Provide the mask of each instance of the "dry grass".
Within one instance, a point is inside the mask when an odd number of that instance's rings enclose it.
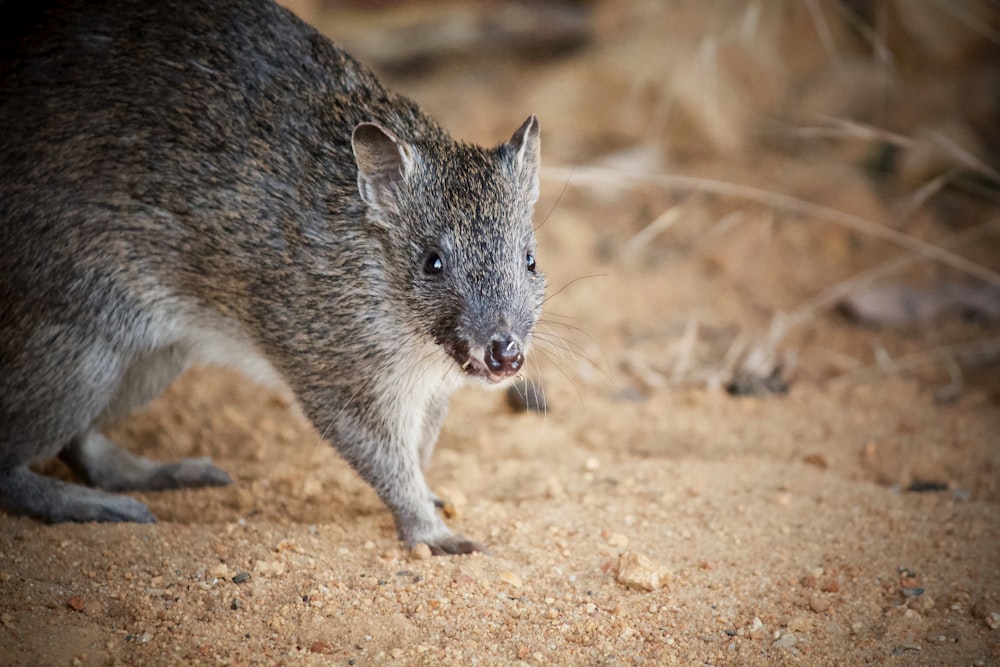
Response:
[[[691,12],[688,3],[672,3],[672,43],[652,45],[660,24],[640,25],[648,5],[640,4],[618,21],[634,34],[626,50],[646,50],[648,66],[634,73],[624,107],[614,111],[618,119],[639,119],[644,132],[634,145],[571,167],[546,167],[543,176],[551,182],[590,191],[598,197],[642,198],[650,187],[671,192],[669,204],[620,244],[618,259],[627,265],[642,255],[662,252],[662,247],[651,247],[683,223],[691,202],[712,194],[716,215],[705,216],[707,245],[741,222],[747,205],[765,209],[778,223],[794,223],[820,247],[831,223],[849,229],[874,259],[870,263],[848,262],[847,276],[827,283],[789,308],[770,306],[770,323],[763,332],[744,331],[733,338],[715,367],[699,371],[694,355],[700,322],[691,316],[669,348],[660,379],[651,379],[646,368],[643,384],[688,383],[696,376],[715,384],[721,374],[738,372],[766,378],[782,367],[786,374],[798,351],[788,336],[824,317],[848,296],[877,282],[895,278],[927,261],[969,281],[1000,287],[1000,275],[988,252],[971,257],[967,250],[995,247],[1000,221],[988,211],[1000,197],[998,158],[976,134],[977,117],[966,117],[954,98],[942,117],[939,100],[959,89],[963,71],[976,72],[981,52],[997,42],[996,18],[989,15],[987,2],[903,2],[871,5],[872,16],[858,16],[839,2],[812,0],[805,3],[732,3],[709,12]],[[896,179],[904,193],[883,192],[874,215],[866,216],[838,207],[839,193],[821,188],[831,162],[864,175],[858,159],[883,151],[898,153],[896,171],[875,176]],[[982,339],[941,343],[891,364],[853,364],[865,368],[845,375],[853,382],[874,373],[901,372],[929,363],[982,363],[995,357],[996,344],[985,331]],[[980,199],[962,207],[958,228],[933,208],[971,176],[983,185]],[[698,157],[708,149],[733,158],[722,179]],[[742,285],[761,303],[769,303],[768,284]],[[775,156],[767,173],[756,173],[753,164],[765,152]],[[768,136],[784,136],[793,144],[768,145]],[[788,189],[756,185],[763,181],[790,183]],[[688,249],[695,254],[707,251],[705,242]],[[938,89],[943,75],[951,81],[943,92]],[[692,153],[690,139],[694,137],[701,153]]]

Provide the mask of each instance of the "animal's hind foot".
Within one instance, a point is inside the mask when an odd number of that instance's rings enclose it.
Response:
[[[428,545],[433,555],[461,555],[479,552],[490,556],[490,551],[486,547],[479,543],[468,539],[460,535],[451,535],[451,536],[433,541],[434,542]]]
[[[54,523],[67,522],[122,522],[153,523],[157,520],[144,504],[130,497],[112,494],[43,476],[23,467],[0,473],[0,507],[9,513],[26,515]]]
[[[76,439],[64,448],[60,455],[65,462],[90,485],[109,491],[155,491],[191,487],[230,485],[232,479],[226,472],[212,465],[208,458],[190,458],[171,463],[160,463],[132,453],[119,447],[99,433],[93,431]]]

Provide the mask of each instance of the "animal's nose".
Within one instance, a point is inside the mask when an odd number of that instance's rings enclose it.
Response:
[[[524,362],[524,351],[520,342],[512,337],[508,337],[501,340],[493,340],[487,350],[485,361],[490,371],[495,374],[508,376],[518,374]]]

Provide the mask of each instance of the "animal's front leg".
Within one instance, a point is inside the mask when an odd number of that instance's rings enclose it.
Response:
[[[463,554],[477,551],[486,552],[485,547],[450,530],[434,509],[438,499],[429,489],[424,478],[416,448],[408,448],[397,442],[386,443],[385,449],[388,455],[376,457],[375,465],[371,466],[371,477],[369,481],[393,513],[399,537],[410,547],[418,543],[426,543],[434,554]]]
[[[421,470],[425,471],[429,468],[430,462],[442,425],[447,413],[448,401],[448,396],[442,396],[432,400],[425,417],[418,447],[418,453]],[[439,509],[444,508],[447,502],[431,490],[431,498],[435,507]]]
[[[447,414],[448,404],[448,395],[436,397],[431,401],[424,418],[418,445],[419,460],[421,469],[426,470],[429,466],[430,462],[442,425]]]

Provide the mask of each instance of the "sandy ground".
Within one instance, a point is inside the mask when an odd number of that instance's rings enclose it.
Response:
[[[995,203],[967,196],[913,206],[905,225],[892,218],[903,198],[897,189],[877,188],[858,165],[872,146],[847,140],[805,145],[760,130],[792,123],[776,110],[863,108],[848,92],[863,88],[865,58],[844,46],[839,79],[806,25],[793,15],[760,22],[771,37],[784,25],[805,31],[794,44],[727,53],[743,75],[725,99],[744,93],[750,101],[700,125],[684,115],[690,94],[679,83],[665,105],[665,82],[682,77],[703,35],[724,36],[744,15],[706,17],[686,2],[665,13],[641,4],[621,13],[597,6],[589,46],[542,62],[504,58],[440,66],[393,80],[462,137],[488,143],[506,137],[530,111],[541,116],[547,173],[539,208],[540,261],[553,287],[530,372],[548,392],[548,413],[514,413],[502,394],[470,389],[457,395],[428,473],[432,486],[453,504],[452,528],[489,546],[492,556],[424,558],[396,542],[389,512],[282,396],[220,369],[193,369],[146,411],[113,430],[116,441],[157,460],[208,455],[237,480],[231,487],[138,495],[161,520],[157,525],[48,525],[0,515],[0,664],[408,664],[483,665],[780,664],[997,665],[1000,661],[1000,392],[996,361],[944,361],[943,351],[997,338],[997,325],[946,316],[901,330],[860,328],[824,308],[787,334],[777,349],[791,387],[787,394],[734,398],[724,391],[743,340],[759,340],[776,312],[792,312],[832,284],[900,255],[900,248],[786,204],[647,182],[618,186],[593,179],[593,166],[718,179],[810,200],[924,239],[939,238],[996,216]],[[996,238],[961,249],[981,267],[998,267]],[[956,271],[923,261],[908,268],[914,281],[956,277]],[[897,128],[917,134],[921,111],[909,108]],[[650,233],[648,225],[673,208],[677,219]]]

